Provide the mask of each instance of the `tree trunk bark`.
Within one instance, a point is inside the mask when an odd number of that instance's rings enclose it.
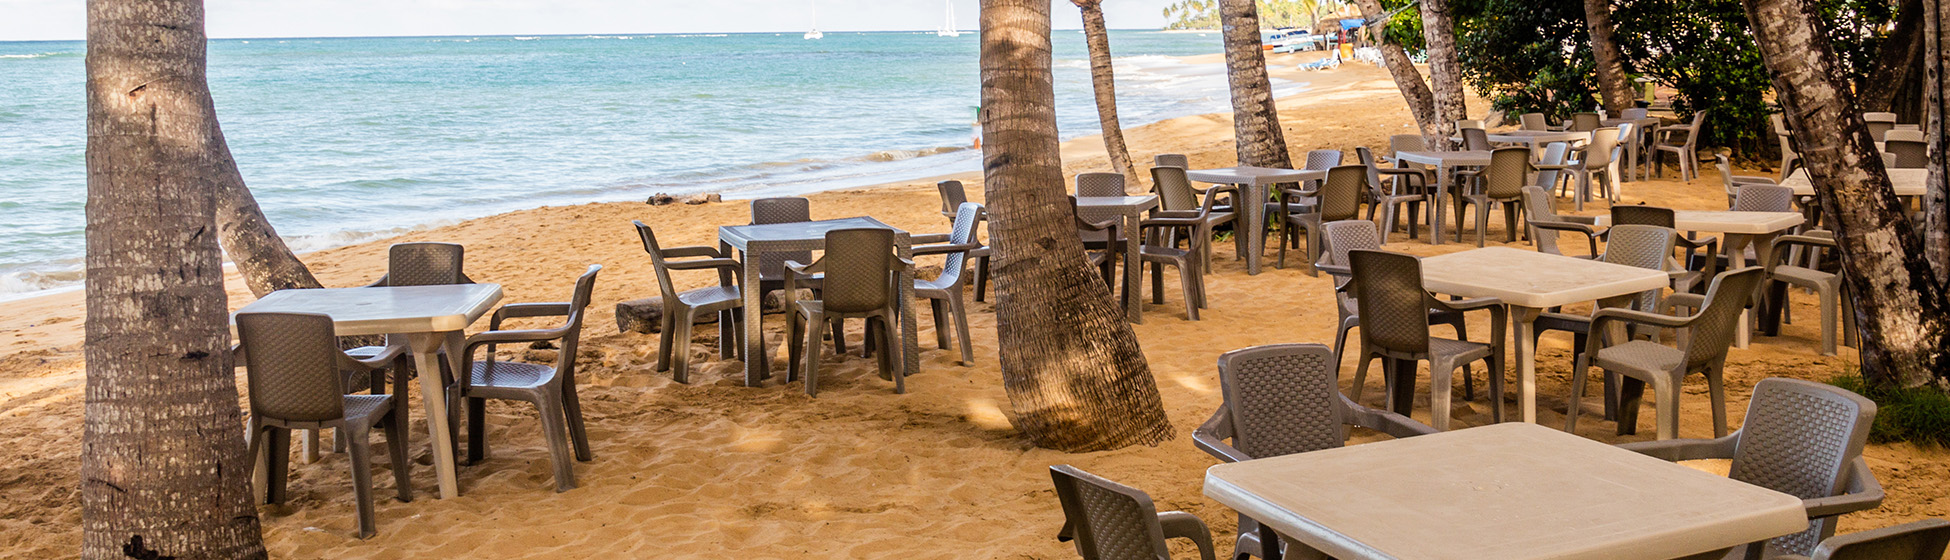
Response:
[[[1462,78],[1454,35],[1454,23],[1449,11],[1449,0],[1419,0],[1433,97],[1436,110],[1438,135],[1430,142],[1436,149],[1446,151],[1453,147],[1451,143],[1443,140],[1457,134],[1456,121],[1467,119],[1467,111],[1462,85]]]
[[[1219,0],[1228,75],[1235,128],[1236,154],[1239,165],[1278,168],[1291,168],[1291,158],[1286,145],[1273,98],[1260,37],[1260,24],[1254,0]]]
[[[221,252],[216,234],[214,185],[222,180],[228,161],[211,155],[222,146],[205,77],[204,9],[198,0],[89,0],[87,53],[88,137],[86,385],[82,465],[83,559],[138,557],[145,552],[185,559],[265,558],[248,479],[251,473],[231,364]]]
[[[219,175],[211,178],[217,199],[216,217],[223,250],[235,265],[253,294],[261,297],[275,290],[321,288],[321,284],[301,261],[297,259],[265,217],[243,180],[216,121],[212,119],[211,128],[217,128],[213,142],[208,148],[219,167]]]
[[[1923,94],[1925,100],[1921,118],[1929,145],[1928,184],[1924,203],[1925,217],[1925,253],[1934,268],[1935,276],[1939,284],[1950,286],[1950,176],[1946,176],[1945,150],[1950,148],[1950,130],[1946,130],[1944,119],[1946,110],[1950,110],[1950,77],[1946,76],[1944,58],[1950,51],[1950,40],[1942,34],[1947,0],[1923,0],[1921,4],[1922,32],[1925,54]]]
[[[1418,129],[1431,150],[1435,148],[1431,140],[1440,137],[1439,119],[1435,113],[1433,95],[1428,85],[1400,45],[1388,41],[1383,19],[1385,12],[1378,0],[1354,0],[1367,22],[1372,22],[1370,29],[1384,61],[1417,124]]]
[[[1113,168],[1124,177],[1132,192],[1141,192],[1143,183],[1134,166],[1123,135],[1117,109],[1113,64],[1108,43],[1107,29],[1101,8],[1101,0],[1071,0],[1080,9],[1090,58],[1093,85],[1104,145]]]
[[[991,239],[996,258],[997,322],[1004,385],[1015,414],[1014,423],[1038,446],[1073,452],[1108,450],[1136,444],[1152,445],[1173,437],[1154,379],[1134,334],[1108,288],[1085,260],[1062,177],[1051,70],[1050,4],[1049,0],[982,0],[980,17],[984,163]]]
[[[1615,30],[1611,17],[1611,0],[1584,0],[1586,20],[1596,68],[1596,75],[1603,105],[1611,115],[1621,115],[1625,109],[1633,107],[1635,98],[1631,81],[1625,67],[1624,56],[1615,36]]]
[[[1950,327],[1944,295],[1903,205],[1895,195],[1876,149],[1840,71],[1826,36],[1817,31],[1813,12],[1800,0],[1743,0],[1756,42],[1773,79],[1778,98],[1792,124],[1804,166],[1813,183],[1823,212],[1830,217],[1854,300],[1862,340],[1861,357],[1863,375],[1873,384],[1913,387],[1927,383],[1943,373],[1946,327]]]
[[[1902,123],[1921,118],[1920,107],[1897,103],[1911,89],[1917,88],[1922,81],[1926,38],[1922,32],[1923,22],[1924,0],[1905,0],[1899,10],[1896,27],[1881,45],[1875,65],[1864,82],[1857,86],[1863,112],[1897,112]],[[1913,98],[1908,101],[1921,101]]]

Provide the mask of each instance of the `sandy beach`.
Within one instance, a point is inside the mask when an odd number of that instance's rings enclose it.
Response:
[[[958,352],[933,348],[932,321],[921,318],[922,369],[901,396],[874,374],[871,358],[827,356],[817,400],[775,377],[761,388],[741,387],[741,362],[717,360],[715,329],[700,329],[690,345],[693,383],[683,386],[654,371],[656,335],[616,332],[612,308],[616,302],[657,295],[655,277],[629,222],[640,219],[656,228],[665,246],[715,244],[716,226],[748,222],[747,204],[736,200],[713,204],[657,206],[626,202],[536,208],[303,256],[326,286],[361,286],[383,273],[386,246],[399,241],[445,241],[465,244],[469,276],[504,286],[507,302],[565,301],[575,277],[588,263],[605,264],[584,335],[578,376],[596,460],[576,465],[580,488],[554,494],[548,457],[532,407],[495,403],[488,409],[490,456],[484,463],[460,468],[460,498],[438,500],[417,393],[414,397],[414,502],[392,501],[392,474],[382,455],[374,474],[379,534],[359,541],[345,455],[328,454],[316,464],[293,463],[288,505],[260,507],[266,545],[278,558],[763,557],[1074,558],[1074,549],[1054,538],[1063,520],[1046,468],[1065,462],[1150,492],[1161,508],[1191,511],[1212,526],[1222,554],[1230,550],[1235,514],[1200,493],[1203,471],[1217,461],[1191,445],[1191,432],[1220,404],[1215,358],[1225,351],[1266,343],[1332,342],[1335,315],[1329,277],[1309,277],[1297,266],[1249,277],[1227,242],[1219,245],[1202,322],[1188,322],[1171,277],[1163,305],[1147,305],[1144,324],[1135,326],[1178,437],[1159,445],[1088,454],[1066,454],[1032,447],[1009,426],[1009,404],[1000,383],[993,307],[970,301],[976,363],[957,365]],[[82,293],[71,292],[12,302],[0,322],[0,513],[0,556],[71,557],[80,546],[79,465],[83,413]],[[1274,77],[1309,83],[1306,93],[1279,101],[1290,150],[1374,148],[1385,153],[1389,135],[1415,132],[1388,72],[1360,62],[1304,75],[1289,69],[1303,57],[1273,54]],[[1867,460],[1888,492],[1882,508],[1842,517],[1844,533],[1950,514],[1950,451],[1901,443],[1869,446]],[[1729,355],[1728,408],[1737,428],[1753,383],[1772,375],[1820,380],[1853,371],[1853,348],[1836,357],[1820,357],[1813,295],[1792,295],[1796,322]],[[867,215],[917,234],[947,231],[931,179],[810,195],[814,219]],[[1234,165],[1230,115],[1212,114],[1173,119],[1127,130],[1133,158],[1146,163],[1157,153],[1188,153],[1193,168]],[[1689,183],[1667,178],[1623,185],[1623,201],[1698,210],[1725,208],[1720,179],[1710,171]],[[1545,336],[1538,353],[1540,421],[1560,428],[1570,363],[1570,335]],[[1694,376],[1682,404],[1682,437],[1711,437],[1705,381]],[[1063,144],[1065,175],[1110,169],[1098,138],[1086,136]],[[1611,424],[1587,415],[1578,434],[1607,442],[1642,441],[1653,437],[1649,404],[1638,436],[1615,437]],[[1426,256],[1474,248],[1473,242],[1435,246],[1396,233],[1387,248]],[[1460,428],[1489,423],[1490,404],[1458,397],[1454,417]],[[229,291],[233,309],[255,299],[234,276]],[[549,359],[548,351],[505,349],[510,359]],[[685,288],[716,280],[710,273],[679,273]],[[783,320],[767,317],[768,344],[783,339]],[[1415,417],[1428,421],[1428,389],[1419,390]],[[1491,217],[1490,243],[1504,239],[1500,213]],[[980,200],[980,175],[964,174],[971,196]],[[1379,406],[1380,381],[1371,378],[1367,404]]]

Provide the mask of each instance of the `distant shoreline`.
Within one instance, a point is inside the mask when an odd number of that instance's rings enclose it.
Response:
[[[707,31],[612,33],[601,32],[546,34],[493,34],[409,35],[346,36],[322,36],[208,37],[209,42],[233,41],[409,39],[494,38],[535,37],[558,38],[597,37],[678,37],[801,34],[803,29],[758,31]],[[935,34],[937,29],[916,30],[821,30],[826,34]],[[83,38],[57,39],[0,40],[0,45],[42,43],[85,43]],[[1151,28],[1113,28],[1108,31],[1177,33],[1188,32],[1216,32],[1219,30],[1174,30]],[[1055,32],[1075,32],[1082,28],[1051,28]],[[960,33],[973,34],[980,33],[978,28],[960,29]]]

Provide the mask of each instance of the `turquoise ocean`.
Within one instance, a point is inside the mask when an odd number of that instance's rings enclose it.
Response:
[[[845,188],[979,169],[979,150],[968,150],[979,92],[977,34],[827,32],[821,41],[790,34],[421,37],[215,40],[209,43],[209,80],[226,136],[247,183],[276,227],[298,251],[321,249],[502,212],[546,205],[639,199],[654,193],[717,192],[734,199]],[[85,168],[84,43],[76,42],[0,42],[0,258],[0,299],[80,285],[84,241]],[[1184,64],[1177,57],[1221,52],[1219,34],[1113,31],[1121,115],[1128,127],[1173,117],[1229,110],[1221,64]],[[1059,129],[1065,138],[1098,133],[1082,34],[1061,30],[1055,36]],[[1305,86],[1276,83],[1283,96]]]

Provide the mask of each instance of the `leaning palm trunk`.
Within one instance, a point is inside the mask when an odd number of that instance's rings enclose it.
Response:
[[[1219,0],[1234,123],[1237,160],[1240,165],[1281,168],[1291,168],[1291,161],[1279,122],[1262,48],[1259,20],[1254,0]]]
[[[1122,132],[1117,110],[1112,58],[1110,53],[1106,26],[1101,8],[1101,0],[1071,0],[1080,9],[1090,57],[1093,84],[1104,144],[1111,162],[1116,172],[1124,176],[1125,184],[1136,187],[1143,184],[1135,169]]]
[[[1449,12],[1449,0],[1421,0],[1420,5],[1432,93],[1437,117],[1438,139],[1456,135],[1456,121],[1466,119],[1467,113],[1462,85],[1462,78],[1455,40],[1453,20]],[[1450,142],[1432,141],[1434,148],[1445,151],[1451,148]]]
[[[1367,21],[1373,22],[1369,29],[1386,65],[1416,122],[1421,134],[1427,143],[1440,136],[1439,120],[1435,113],[1433,95],[1428,85],[1400,45],[1388,41],[1385,30],[1384,10],[1378,0],[1355,0],[1356,4]]]
[[[1950,0],[1922,0],[1921,5],[1923,31],[1919,42],[1923,43],[1925,56],[1923,93],[1924,97],[1923,122],[1929,144],[1928,183],[1925,199],[1925,253],[1933,266],[1938,283],[1950,286],[1950,189],[1947,185],[1945,149],[1950,149],[1950,130],[1946,130],[1944,120],[1946,111],[1950,109],[1950,76],[1946,76],[1944,56],[1950,56],[1950,37],[1943,36],[1945,9],[1950,7]]]
[[[217,223],[224,252],[235,265],[253,294],[260,297],[275,290],[323,287],[305,265],[295,256],[268,221],[244,182],[218,129],[213,144],[207,148],[217,163],[219,175],[212,178],[217,196]]]
[[[1803,0],[1743,0],[1760,51],[1773,79],[1778,98],[1789,117],[1805,168],[1813,183],[1822,211],[1832,218],[1846,276],[1853,291],[1860,328],[1862,373],[1872,384],[1918,386],[1945,374],[1946,329],[1950,327],[1942,285],[1937,282],[1903,203],[1896,197],[1875,145],[1853,103],[1853,94],[1842,80],[1828,38],[1817,30]]]
[[[222,262],[214,218],[217,202],[211,185],[221,182],[228,161],[211,156],[222,144],[205,78],[205,41],[202,4],[197,0],[91,0],[88,4],[87,103],[88,140],[86,384],[81,496],[84,558],[263,558],[259,521],[250,499],[250,472],[230,356]]]
[[[1073,452],[1108,450],[1138,444],[1154,444],[1172,437],[1173,429],[1165,415],[1156,384],[1134,334],[1101,278],[1087,263],[1074,224],[1062,176],[1054,109],[1048,0],[983,0],[981,4],[981,65],[985,177],[998,299],[995,307],[1004,385],[1015,414],[1014,423],[1038,446]]]
[[[1633,88],[1625,67],[1624,56],[1615,36],[1615,31],[1611,18],[1611,0],[1583,0],[1590,42],[1596,66],[1596,74],[1603,106],[1611,115],[1618,115],[1634,105]]]

